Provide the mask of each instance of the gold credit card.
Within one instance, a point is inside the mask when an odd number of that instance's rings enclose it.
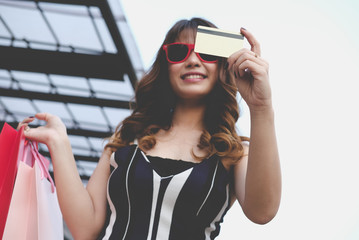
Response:
[[[230,55],[239,50],[243,47],[244,36],[237,32],[233,32],[221,30],[216,28],[202,26],[198,26],[196,38],[194,51],[200,53],[224,57],[228,58]]]

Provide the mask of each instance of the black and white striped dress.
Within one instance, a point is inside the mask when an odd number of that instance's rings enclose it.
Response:
[[[220,224],[230,206],[229,187],[229,174],[222,164],[219,158],[215,155],[198,163],[172,174],[162,174],[137,145],[130,145],[117,150],[111,157],[112,172],[108,184],[108,201],[110,210],[108,214],[105,227],[99,239],[150,240],[190,240],[213,239],[219,234]],[[162,159],[164,161],[175,161]]]

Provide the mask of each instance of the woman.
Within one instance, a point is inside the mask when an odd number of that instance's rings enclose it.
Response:
[[[78,174],[65,127],[58,117],[44,113],[37,114],[36,118],[46,121],[47,125],[34,129],[26,128],[25,137],[44,143],[48,146],[52,159],[59,201],[64,218],[75,239],[214,239],[219,233],[219,225],[228,209],[237,199],[248,219],[256,223],[265,224],[275,216],[279,206],[281,191],[281,179],[279,159],[276,142],[271,94],[268,77],[268,63],[260,57],[260,45],[250,32],[242,28],[241,32],[251,45],[251,49],[242,49],[232,54],[228,59],[194,53],[193,50],[197,25],[216,27],[204,19],[195,18],[177,22],[169,31],[152,67],[139,83],[136,92],[136,106],[132,114],[120,124],[106,146],[95,170],[85,190]],[[251,137],[250,144],[245,144],[246,138],[237,136],[235,126],[239,113],[236,97],[237,90],[249,106],[251,117]],[[19,125],[28,124],[34,118],[27,118]]]

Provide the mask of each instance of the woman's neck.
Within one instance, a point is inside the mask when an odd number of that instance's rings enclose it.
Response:
[[[185,129],[198,130],[202,131],[203,127],[204,129],[203,123],[203,119],[205,111],[205,105],[201,104],[195,104],[177,103],[177,104],[174,110],[172,122],[172,126],[177,128],[177,127]]]

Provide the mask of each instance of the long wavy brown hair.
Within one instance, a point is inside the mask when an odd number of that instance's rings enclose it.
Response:
[[[152,66],[139,82],[135,91],[135,104],[132,114],[126,118],[118,125],[114,134],[109,139],[109,143],[104,147],[117,148],[128,145],[136,139],[138,139],[139,145],[142,149],[148,150],[154,147],[156,143],[155,134],[161,129],[167,130],[171,128],[173,110],[176,106],[176,97],[170,85],[168,70],[168,63],[164,52],[162,49],[163,44],[173,43],[183,31],[196,31],[199,25],[213,27],[217,27],[209,21],[199,18],[193,18],[189,20],[180,20],[169,30]],[[248,141],[249,138],[237,136],[235,124],[239,116],[239,109],[236,97],[237,88],[234,82],[233,74],[229,73],[225,68],[226,59],[222,58],[218,62],[219,73],[218,80],[210,94],[206,98],[206,109],[204,117],[204,128],[198,144],[199,148],[204,150],[208,155],[199,157],[192,154],[198,161],[216,154],[221,157],[225,157],[234,160],[238,160],[243,154],[243,150],[242,141]]]

